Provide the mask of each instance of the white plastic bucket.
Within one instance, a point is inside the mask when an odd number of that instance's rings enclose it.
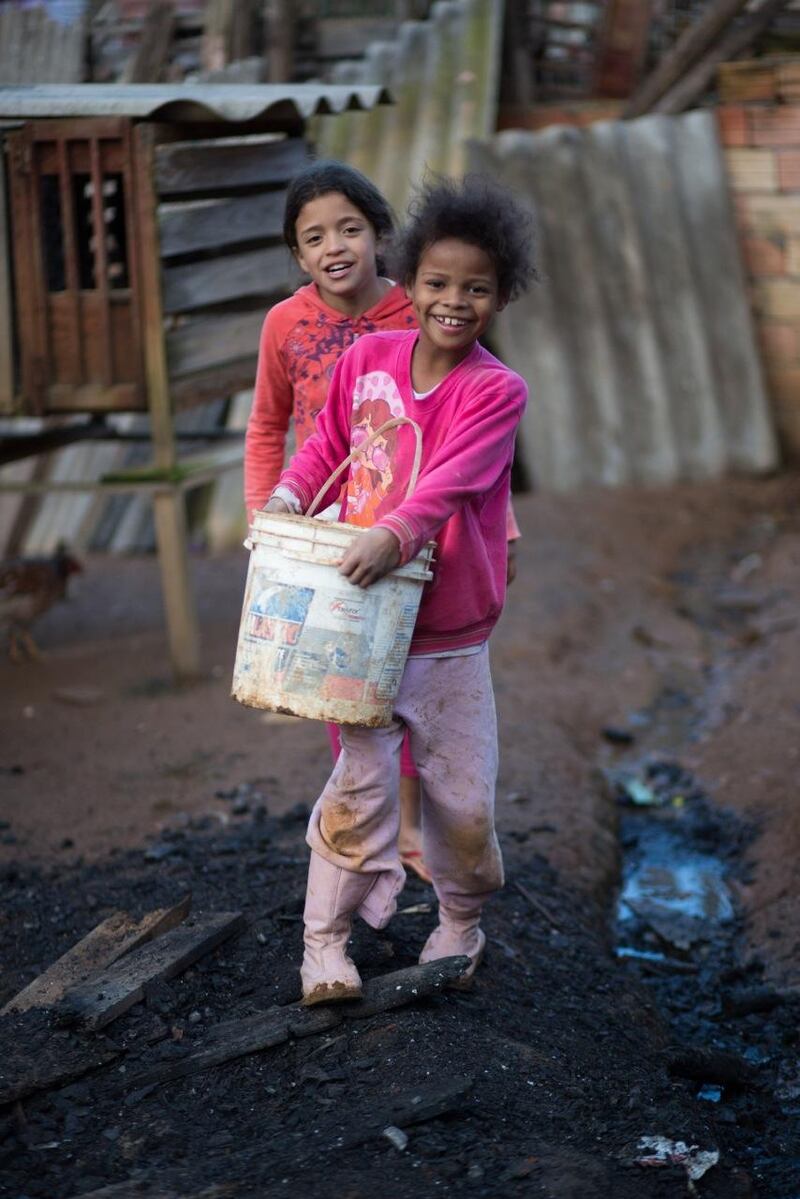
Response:
[[[432,577],[429,568],[434,546],[430,543],[416,558],[365,589],[352,585],[336,568],[352,542],[368,531],[359,527],[302,516],[256,512],[250,534],[251,551],[233,679],[232,697],[248,706],[338,723],[383,728],[391,722],[393,706],[403,673],[424,583]],[[415,485],[420,453],[419,428],[406,418],[397,418],[374,432],[375,437],[399,422],[412,424],[418,437],[418,451],[408,491]],[[347,458],[332,478],[350,464]]]

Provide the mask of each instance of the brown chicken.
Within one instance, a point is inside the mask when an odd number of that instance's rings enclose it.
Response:
[[[69,554],[63,545],[59,545],[52,557],[20,558],[0,561],[0,634],[6,639],[9,655],[15,661],[20,661],[26,655],[31,658],[37,658],[41,655],[30,633],[30,626],[56,602],[65,598],[70,575],[82,572],[82,565]]]

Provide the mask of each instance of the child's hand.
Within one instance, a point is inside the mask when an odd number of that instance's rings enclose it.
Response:
[[[398,540],[388,529],[374,528],[358,538],[347,552],[339,566],[339,572],[348,578],[350,582],[365,589],[386,575],[400,562],[400,548]]]
[[[291,510],[288,504],[283,500],[278,497],[272,497],[263,508],[262,511],[269,513],[280,514],[291,514]]]

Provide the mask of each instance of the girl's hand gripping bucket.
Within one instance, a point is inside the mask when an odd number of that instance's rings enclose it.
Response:
[[[256,512],[250,534],[251,552],[233,678],[232,697],[245,705],[329,722],[375,727],[388,727],[407,656],[424,583],[433,577],[429,569],[434,547],[431,542],[416,558],[364,590],[350,583],[336,568],[351,544],[368,530],[351,525],[313,519],[313,513],[333,482],[371,442],[391,428],[408,423],[415,433],[416,450],[406,497],[412,494],[418,477],[422,446],[420,426],[407,418],[396,418],[385,423],[343,461],[322,487],[305,516]]]

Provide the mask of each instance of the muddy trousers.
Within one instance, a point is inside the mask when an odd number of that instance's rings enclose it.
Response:
[[[398,856],[400,755],[406,729],[423,788],[422,823],[423,851],[441,907],[456,917],[476,918],[488,896],[503,885],[502,859],[494,827],[494,803],[497,768],[497,728],[487,646],[465,657],[409,659],[401,682],[392,725],[384,729],[341,727],[342,750],[331,776],[313,810],[306,838],[313,852],[344,870],[375,877],[355,909],[373,928],[383,927],[392,915],[405,878]]]

